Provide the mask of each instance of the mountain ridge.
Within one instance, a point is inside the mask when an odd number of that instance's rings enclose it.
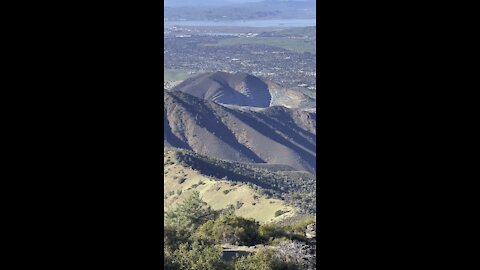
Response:
[[[250,74],[240,72],[236,73],[218,72],[213,72],[200,74],[187,79],[171,88],[172,91],[180,91],[202,99],[210,100],[221,104],[266,108],[272,106],[282,106],[290,108],[314,108],[316,105],[314,99],[296,90],[292,90],[285,88],[274,82],[254,76]]]
[[[201,99],[179,91],[164,91],[164,145],[191,150],[197,153],[221,159],[247,163],[258,163],[288,165],[298,170],[315,173],[316,167],[315,161],[316,157],[316,113],[282,107],[271,107],[259,111],[239,110],[231,109],[211,101]]]

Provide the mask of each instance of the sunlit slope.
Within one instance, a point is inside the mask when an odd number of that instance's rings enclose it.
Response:
[[[227,208],[230,204],[234,206],[237,215],[249,218],[253,218],[262,223],[277,222],[290,217],[295,216],[299,213],[295,208],[286,204],[283,200],[279,199],[260,188],[247,184],[249,182],[233,181],[227,177],[219,179],[211,175],[215,174],[232,175],[230,177],[238,180],[241,175],[241,171],[234,172],[231,168],[224,168],[224,172],[218,165],[212,164],[212,168],[202,165],[196,160],[197,156],[191,153],[174,149],[164,149],[164,202],[165,208],[174,208],[176,203],[191,195],[194,191],[198,191],[203,199],[214,209],[222,209]],[[245,176],[246,181],[251,181],[249,175]],[[207,172],[213,168],[217,171]],[[203,167],[199,170],[199,166]]]

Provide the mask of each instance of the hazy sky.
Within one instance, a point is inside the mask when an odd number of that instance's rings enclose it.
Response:
[[[204,5],[227,5],[230,3],[239,3],[256,2],[260,2],[265,0],[164,0],[164,6],[193,6]],[[292,0],[295,1],[305,1],[314,2],[317,0]],[[291,0],[276,0],[279,1],[293,1]]]
[[[239,3],[254,2],[258,2],[263,0],[164,0],[164,6],[181,6],[179,5],[186,6],[207,5],[205,4],[213,5],[223,5],[231,3]]]

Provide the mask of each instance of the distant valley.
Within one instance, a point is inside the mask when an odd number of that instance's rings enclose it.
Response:
[[[263,79],[271,81],[288,88],[303,91],[308,91],[309,95],[314,95],[316,91],[316,27],[285,28],[274,30],[270,28],[254,27],[196,27],[177,27],[164,30],[164,68],[167,72],[165,75],[172,79],[176,77],[180,80],[186,79],[185,74],[197,75],[221,71],[232,73],[247,73]],[[184,76],[182,79],[177,76]]]

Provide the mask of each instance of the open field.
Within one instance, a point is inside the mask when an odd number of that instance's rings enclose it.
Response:
[[[193,75],[186,72],[187,71],[171,70],[164,70],[164,80],[167,81],[182,81],[188,78]]]
[[[316,27],[297,27],[293,28],[290,28],[279,31],[272,32],[266,34],[270,34],[272,36],[278,36],[276,37],[284,36],[288,36],[293,37],[291,36],[302,37],[316,37]]]
[[[303,53],[308,52],[316,55],[316,47],[314,43],[310,41],[306,41],[301,39],[297,39],[281,37],[237,37],[235,38],[230,38],[221,40],[215,44],[205,44],[205,46],[224,46],[243,45],[247,44],[260,45],[266,45],[286,49],[298,53]]]

